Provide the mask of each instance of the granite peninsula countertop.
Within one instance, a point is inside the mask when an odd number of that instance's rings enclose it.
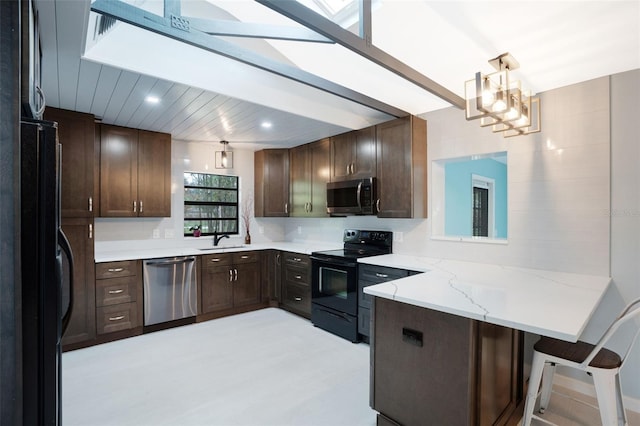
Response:
[[[359,259],[360,263],[419,271],[424,273],[364,288],[365,293],[375,296],[512,328],[573,342],[577,341],[602,298],[611,281],[611,277],[577,274],[479,263],[391,254]]]

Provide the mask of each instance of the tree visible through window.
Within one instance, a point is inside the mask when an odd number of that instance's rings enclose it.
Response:
[[[238,234],[238,176],[185,172],[184,177],[184,236],[192,235],[197,226],[201,231],[202,235],[211,235],[215,233]]]

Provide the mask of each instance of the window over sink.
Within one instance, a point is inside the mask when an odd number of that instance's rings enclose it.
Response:
[[[238,234],[238,176],[209,174],[204,173],[184,172],[184,236],[193,236],[196,230],[200,230],[200,235],[227,234]]]

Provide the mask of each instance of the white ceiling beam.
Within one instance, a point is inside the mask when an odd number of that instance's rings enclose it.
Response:
[[[365,40],[294,0],[254,0],[257,2],[279,13],[332,40],[346,48],[358,54],[420,87],[438,97],[461,109],[465,109],[465,102],[463,98],[435,82],[411,67],[373,45],[370,38]]]

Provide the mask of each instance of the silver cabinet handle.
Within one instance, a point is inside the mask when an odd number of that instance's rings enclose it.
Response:
[[[242,254],[241,259],[247,259],[250,257],[247,255],[243,255]]]
[[[133,201],[133,212],[136,213],[137,211],[137,206],[136,201]]]
[[[276,256],[276,265],[281,265],[281,255],[279,252]]]
[[[380,210],[380,199],[377,199],[376,204],[376,208],[379,213]]]
[[[294,256],[293,261],[297,262],[301,262],[303,260],[300,258],[295,257]]]
[[[118,315],[120,316],[113,317],[109,317],[109,321],[118,321],[123,319],[126,317],[123,315]]]
[[[346,174],[349,175],[350,173],[350,164],[347,164],[346,169]]]
[[[355,173],[354,170],[355,170],[354,163],[351,163],[350,166],[350,174],[354,174]]]
[[[310,202],[308,203],[309,209],[308,207],[308,212],[312,212],[312,203]]]
[[[91,195],[88,199],[88,211],[91,212],[93,211],[93,201]]]
[[[236,282],[238,279],[238,270],[236,269],[234,269],[235,278],[234,279]]]
[[[375,273],[376,277],[383,278],[388,278],[388,275],[386,274],[376,273],[376,275]]]
[[[299,280],[303,278],[302,277],[301,275],[296,275],[295,278]]]
[[[88,235],[88,239],[92,239],[93,237],[93,224],[89,224],[88,227],[88,231],[89,231]]]
[[[123,289],[120,289],[116,290],[109,290],[108,293],[111,294],[119,294],[124,292],[124,290]]]
[[[120,268],[110,268],[109,267],[108,272],[120,272],[124,271],[124,268],[118,267]]]
[[[140,200],[140,208],[139,212],[142,213],[143,213],[143,202],[144,201]]]
[[[294,300],[298,302],[302,301],[302,298],[300,297],[295,297]]]
[[[232,282],[233,280],[233,270],[231,269],[229,269],[229,282]]]
[[[218,262],[222,260],[219,258],[213,258],[209,260],[212,262]]]

